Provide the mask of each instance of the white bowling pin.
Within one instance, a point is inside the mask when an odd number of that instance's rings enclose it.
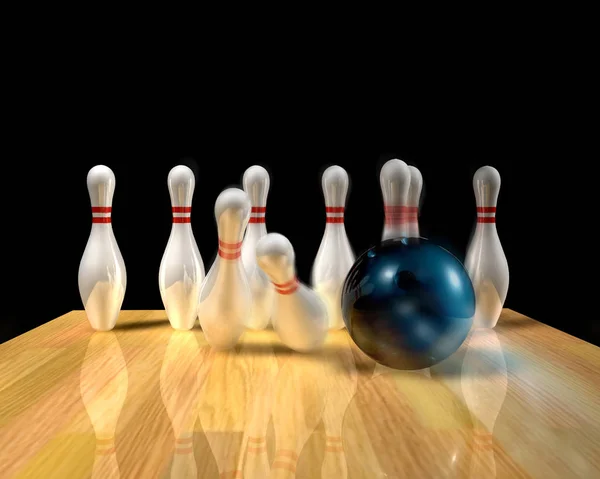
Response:
[[[241,253],[242,239],[250,217],[251,204],[247,194],[239,188],[228,188],[219,195],[215,204],[215,215],[219,240],[218,254],[201,287],[198,317],[207,342],[216,349],[229,349],[234,347],[244,331],[248,321],[252,304],[252,298],[249,283],[241,261]]]
[[[159,285],[161,297],[169,320],[173,328],[179,330],[188,330],[192,328],[196,320],[200,288],[205,276],[204,264],[194,237],[191,225],[191,207],[195,184],[195,177],[191,169],[184,165],[180,165],[173,168],[168,175],[168,185],[172,206],[173,223],[169,239],[159,268]]]
[[[243,176],[243,188],[251,202],[251,214],[242,245],[241,255],[243,264],[249,281],[253,299],[251,311],[247,326],[252,329],[258,330],[266,328],[270,322],[274,298],[274,288],[265,274],[256,264],[256,245],[260,238],[267,234],[265,222],[266,205],[270,184],[270,180],[267,170],[261,166],[255,165],[247,169]]]
[[[346,233],[344,223],[344,212],[349,183],[348,173],[340,166],[331,166],[324,171],[322,178],[322,186],[325,199],[326,213],[326,225],[324,234],[312,268],[311,281],[312,286],[328,307],[329,329],[340,329],[345,326],[341,309],[341,289],[347,274],[354,263],[355,257]]]
[[[78,284],[81,297],[87,317],[93,329],[100,331],[107,331],[114,328],[123,302],[127,281],[125,264],[114,235],[111,222],[112,202],[115,189],[115,176],[111,169],[103,165],[97,165],[90,170],[87,176],[87,185],[92,207],[92,229],[80,263],[78,275]]]
[[[385,221],[382,237],[382,241],[390,239],[408,237],[408,226],[407,203],[411,177],[409,168],[405,162],[398,159],[392,159],[385,163],[380,172],[380,184],[384,201]]]
[[[476,309],[473,321],[473,328],[481,327],[492,328],[496,325],[501,313],[507,295],[509,284],[509,267],[497,231],[495,222],[496,208],[501,182],[500,176],[497,170],[490,166],[484,166],[475,173],[473,180],[477,209],[477,223],[474,234],[467,249],[465,267],[468,272],[474,287],[476,298]]]
[[[281,234],[270,233],[260,239],[256,248],[257,263],[267,275],[275,287],[276,294],[272,319],[273,326],[283,343],[292,349],[301,352],[310,351],[323,345],[328,329],[327,307],[317,294],[299,281],[296,276],[294,250],[288,239]]]
[[[408,236],[412,238],[419,238],[420,236],[418,217],[419,213],[419,205],[423,183],[423,179],[420,171],[415,166],[408,166],[410,173],[410,184],[407,202],[408,210]]]

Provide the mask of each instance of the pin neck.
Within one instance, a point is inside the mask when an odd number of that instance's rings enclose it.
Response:
[[[485,206],[483,207],[477,207],[477,221],[478,225],[481,224],[495,224],[496,206]]]
[[[92,206],[92,224],[110,224],[111,220],[112,206]]]
[[[331,224],[344,224],[344,214],[345,208],[342,206],[326,206],[325,210],[326,212],[326,224],[330,225]]]
[[[191,223],[191,206],[172,206],[172,212],[173,218],[172,220],[173,224],[180,224]]]
[[[295,275],[293,279],[284,283],[278,283],[272,282],[276,292],[282,295],[288,295],[294,293],[298,289],[299,285],[298,279]]]
[[[409,237],[420,237],[419,231],[418,216],[418,206],[407,206],[407,218],[409,234]]]
[[[232,243],[223,242],[220,238],[219,240],[218,256],[224,260],[237,260],[241,255],[241,250],[242,242]]]
[[[406,225],[409,221],[409,207],[402,205],[385,205],[384,208],[385,218],[385,222],[386,226],[393,227],[397,227]]]
[[[251,206],[251,213],[249,221],[249,224],[264,224],[266,215],[266,206]]]

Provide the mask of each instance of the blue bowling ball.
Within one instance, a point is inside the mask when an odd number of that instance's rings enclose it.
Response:
[[[475,296],[472,283],[462,263],[448,251],[424,238],[403,238],[385,241],[360,255],[346,277],[342,292],[342,311],[344,320],[350,335],[359,348],[375,361],[392,368],[404,370],[414,370],[426,368],[438,363],[454,353],[462,344],[470,331],[475,310]]]

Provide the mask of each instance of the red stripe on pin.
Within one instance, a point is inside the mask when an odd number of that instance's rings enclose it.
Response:
[[[92,213],[111,213],[112,209],[112,207],[110,206],[92,206],[91,211],[92,209]]]
[[[476,208],[478,213],[496,213],[496,207],[492,206],[487,206],[485,207],[478,207]]]
[[[332,217],[328,216],[327,218],[326,216],[326,223],[337,223],[339,224],[344,222],[344,218],[342,217]]]
[[[404,224],[408,222],[408,215],[409,207],[402,205],[384,205],[385,219],[385,224],[390,225],[400,225]]]
[[[175,217],[174,215],[173,219],[173,223],[178,223],[176,224],[183,223],[191,223],[191,218],[189,217]]]
[[[252,207],[251,208],[251,212],[254,213],[266,213],[266,207],[264,206],[254,206]]]
[[[219,239],[219,244],[218,255],[222,258],[228,260],[233,260],[238,259],[241,255],[241,251],[239,250],[242,246],[242,242],[234,243],[226,243]],[[223,251],[225,250],[235,250],[233,251]]]
[[[250,223],[265,223],[265,217],[263,216],[259,217],[250,217],[249,222]]]
[[[491,216],[492,217],[479,216],[477,219],[477,223],[495,223],[495,217]]]
[[[283,284],[273,283],[276,292],[283,295],[293,294],[298,288],[298,280],[295,276],[293,279]]]
[[[407,206],[397,205],[387,205],[385,206],[384,207],[384,211],[387,213],[398,214],[402,214],[407,212],[408,211],[408,207]]]
[[[191,213],[191,206],[173,206],[172,208],[172,212],[175,213]]]
[[[326,213],[344,213],[345,208],[343,207],[326,207]]]
[[[106,224],[107,223],[111,223],[111,217],[93,217],[92,219],[92,223],[102,223]]]
[[[233,253],[225,252],[220,248],[219,247],[218,254],[219,256],[224,259],[229,260],[233,260],[237,259],[241,256],[241,252],[239,251]]]

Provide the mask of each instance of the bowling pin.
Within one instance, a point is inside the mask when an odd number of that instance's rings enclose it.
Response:
[[[501,182],[500,176],[497,170],[490,166],[484,166],[475,173],[473,180],[477,209],[477,222],[474,234],[467,249],[465,267],[468,272],[474,287],[476,298],[476,309],[473,321],[473,328],[481,327],[494,328],[500,316],[507,295],[509,283],[509,267],[497,231],[495,222],[496,208]]]
[[[406,163],[398,159],[392,159],[385,163],[380,172],[380,184],[384,201],[385,221],[382,237],[382,241],[390,239],[408,237],[408,225],[407,204],[411,178],[410,170]]]
[[[191,207],[195,184],[195,177],[191,169],[183,165],[174,167],[169,173],[167,182],[171,200],[173,220],[170,236],[159,268],[159,286],[162,300],[169,320],[173,328],[177,330],[188,330],[192,328],[196,320],[200,288],[205,276],[204,264],[194,237],[191,225]]]
[[[493,447],[493,430],[506,396],[508,385],[508,378],[507,367],[500,341],[495,331],[491,329],[480,328],[472,330],[463,362],[461,378],[462,391],[467,406],[471,414],[474,427],[473,455],[471,465],[471,477],[475,478],[484,477],[496,477],[496,468]]]
[[[272,319],[273,326],[283,343],[290,348],[300,352],[310,351],[323,345],[328,329],[327,307],[317,294],[299,281],[296,276],[294,249],[288,239],[279,233],[270,233],[260,239],[256,248],[257,264],[267,275],[275,288],[276,294]]]
[[[215,204],[215,214],[219,241],[218,254],[201,287],[198,313],[199,321],[208,343],[216,349],[229,349],[234,347],[244,331],[251,311],[252,299],[249,283],[241,261],[241,253],[242,239],[250,217],[251,204],[247,194],[239,188],[228,188],[219,195]]]
[[[423,182],[422,176],[419,170],[413,166],[408,166],[410,173],[410,184],[407,202],[408,206],[408,236],[412,238],[420,238],[419,224],[418,222],[419,206]]]
[[[344,212],[349,183],[348,174],[344,169],[338,166],[331,166],[325,170],[322,176],[322,186],[325,199],[326,213],[326,222],[325,231],[313,265],[311,277],[311,285],[328,307],[329,329],[336,330],[345,327],[341,309],[341,289],[347,274],[354,263],[355,257],[346,233],[344,223]]]
[[[255,165],[247,169],[243,176],[243,189],[249,197],[251,204],[251,214],[242,245],[241,255],[243,264],[249,281],[253,299],[251,311],[247,326],[251,329],[258,330],[266,328],[270,322],[274,298],[274,288],[265,274],[256,264],[256,245],[259,239],[267,234],[265,222],[266,206],[270,183],[270,179],[267,170],[261,166]]]
[[[120,473],[115,448],[115,437],[117,430],[118,419],[121,413],[127,396],[128,386],[128,375],[126,363],[119,343],[115,332],[95,332],[90,339],[80,373],[80,392],[83,403],[95,433],[96,441],[96,448],[91,479],[120,478]]]
[[[89,321],[93,329],[99,331],[108,331],[114,328],[123,302],[127,281],[125,264],[114,235],[111,222],[112,202],[115,189],[115,176],[111,169],[103,165],[97,165],[90,170],[87,176],[87,183],[92,209],[92,229],[79,266],[78,279],[79,292]]]

